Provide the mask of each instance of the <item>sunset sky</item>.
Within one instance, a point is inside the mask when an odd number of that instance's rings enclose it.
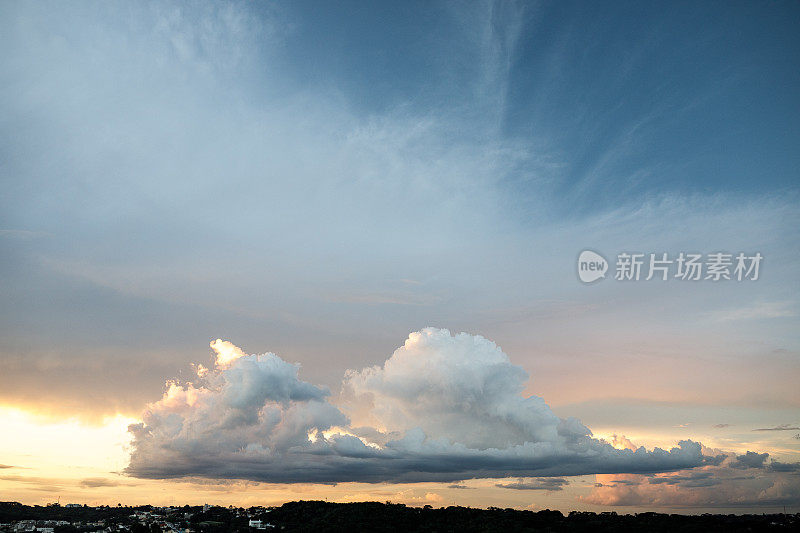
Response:
[[[270,505],[301,499],[603,511],[762,512],[800,509],[800,8],[797,2],[289,2],[4,2],[0,4],[0,485],[0,500],[28,503]],[[614,280],[617,257],[624,252],[676,256],[682,253],[763,255],[758,280],[644,280]],[[606,279],[584,285],[575,265],[582,250],[595,250],[610,262]]]

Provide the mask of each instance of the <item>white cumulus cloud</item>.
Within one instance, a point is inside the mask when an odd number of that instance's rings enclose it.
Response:
[[[275,482],[385,482],[452,481],[485,477],[565,476],[598,473],[669,471],[701,465],[705,461],[700,444],[686,440],[670,450],[617,449],[607,442],[593,438],[589,429],[574,418],[559,419],[541,398],[521,395],[528,373],[511,363],[499,347],[483,337],[461,333],[454,336],[447,330],[428,328],[412,334],[384,365],[346,373],[341,406],[332,404],[329,391],[299,379],[299,366],[285,362],[274,354],[247,355],[233,344],[218,339],[210,344],[218,355],[214,369],[200,368],[196,381],[184,383],[170,381],[162,398],[148,406],[141,423],[129,427],[135,439],[127,473],[135,477],[158,478],[193,476]],[[356,413],[362,424],[356,425],[346,413]]]

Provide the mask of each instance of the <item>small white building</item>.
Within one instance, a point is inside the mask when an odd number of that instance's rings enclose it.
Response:
[[[36,524],[34,520],[23,520],[16,523],[14,527],[14,532],[31,532],[36,530]]]

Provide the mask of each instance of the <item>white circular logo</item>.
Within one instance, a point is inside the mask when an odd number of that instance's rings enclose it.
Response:
[[[581,281],[585,283],[591,283],[605,277],[605,274],[608,269],[608,263],[605,258],[595,252],[588,250],[583,250],[578,257],[578,275]]]

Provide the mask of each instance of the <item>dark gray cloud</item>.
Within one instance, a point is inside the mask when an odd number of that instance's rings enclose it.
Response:
[[[800,472],[800,462],[794,463],[788,463],[772,460],[769,464],[769,469],[775,472]]]
[[[85,478],[80,481],[79,485],[84,488],[110,487],[123,486],[131,486],[136,484],[106,478],[95,477],[91,478]]]
[[[770,459],[767,453],[748,452],[740,455],[730,453],[722,454],[723,459],[694,469],[647,475],[631,474],[620,476],[601,476],[586,501],[598,505],[625,505],[676,508],[735,508],[790,504],[800,496],[800,478],[794,473],[800,470],[800,463],[783,463]]]
[[[703,464],[706,465],[718,466],[730,456],[723,453],[719,453],[715,455],[704,455],[703,460]]]
[[[736,456],[734,461],[730,463],[731,468],[743,469],[752,468],[759,468],[763,467],[769,455],[768,453],[758,453],[749,451],[744,454]]]
[[[686,487],[701,487],[712,486],[720,483],[720,480],[714,478],[714,472],[706,470],[707,471],[692,472],[685,475],[680,475],[657,477],[648,477],[648,484],[657,484],[680,485]]]
[[[613,478],[608,480],[604,483],[595,483],[595,487],[610,487],[622,485],[632,486],[647,482],[647,478],[643,477],[633,479],[629,478]]]
[[[555,491],[559,491],[563,490],[563,487],[569,484],[569,481],[563,478],[552,477],[550,478],[539,478],[526,481],[522,479],[515,483],[500,483],[496,484],[496,487],[518,490],[534,490]]]

